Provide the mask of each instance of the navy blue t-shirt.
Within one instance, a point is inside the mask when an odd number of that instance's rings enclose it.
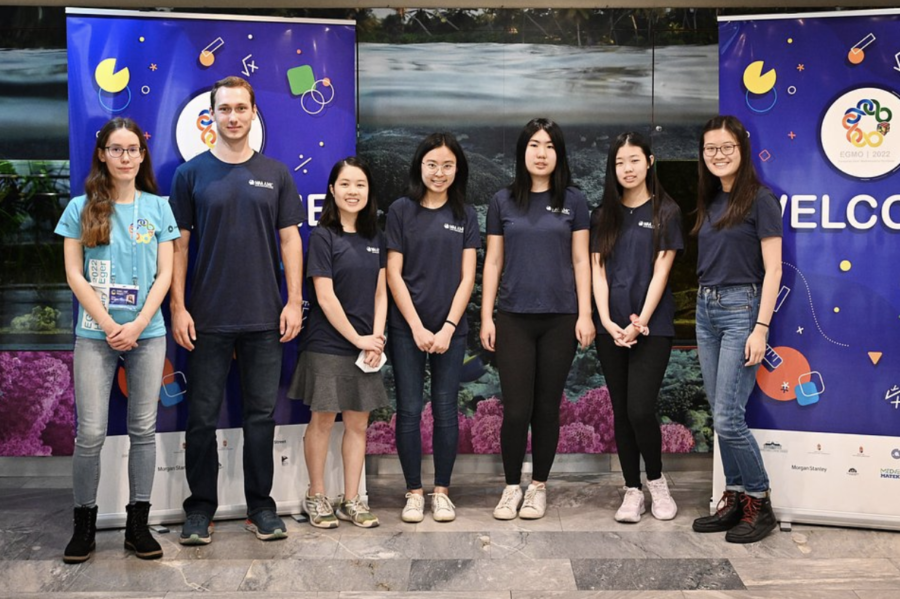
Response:
[[[310,235],[307,259],[307,277],[326,277],[332,279],[334,291],[349,321],[359,335],[372,335],[374,326],[375,298],[379,274],[386,264],[386,251],[383,236],[379,231],[373,239],[367,239],[357,233],[344,232],[341,236],[330,228],[319,226]],[[310,315],[301,335],[300,350],[335,355],[356,355],[361,351],[336,330],[328,320],[319,304],[314,284],[308,286],[310,290]]]
[[[425,328],[434,333],[439,331],[448,317],[454,297],[461,280],[463,251],[470,248],[477,249],[482,247],[476,212],[472,206],[466,204],[463,218],[456,218],[449,202],[437,209],[428,209],[405,197],[397,200],[391,205],[386,224],[386,244],[388,249],[403,253],[402,277],[409,291],[415,309]],[[391,300],[389,314],[390,327],[409,330],[409,326],[398,307]],[[465,312],[457,324],[454,336],[466,335],[468,328]]]
[[[191,241],[196,243],[196,254],[193,260],[193,272],[187,304],[197,331],[217,333],[258,331],[278,329],[283,303],[280,291],[281,273],[279,229],[298,225],[305,220],[305,212],[291,175],[282,163],[257,153],[244,163],[232,164],[222,162],[208,151],[177,167],[174,177],[169,200],[179,229],[191,230]]]
[[[509,189],[505,188],[496,193],[489,205],[486,228],[488,235],[502,235],[504,239],[504,261],[498,297],[498,310],[515,313],[544,313],[577,314],[578,310],[572,254],[572,232],[590,229],[590,217],[585,196],[578,188],[567,188],[563,209],[557,210],[551,209],[551,192],[531,193],[528,211],[523,211],[516,205]]]
[[[702,224],[698,237],[698,276],[700,286],[729,286],[762,283],[765,273],[760,240],[770,237],[783,237],[782,213],[780,203],[768,188],[761,187],[745,220],[734,227],[716,230],[712,225],[723,215],[727,207],[728,195],[724,190],[719,192],[708,207],[708,219]]]
[[[672,250],[680,251],[684,249],[680,208],[673,203],[663,204],[660,216],[663,226],[658,248],[654,252],[653,208],[650,200],[632,210],[620,204],[622,219],[613,250],[605,264],[606,276],[609,289],[609,317],[615,324],[624,329],[631,323],[631,314],[639,315],[642,311],[652,277],[657,252]],[[647,325],[652,336],[674,336],[674,324],[675,304],[668,280],[665,290]],[[609,334],[601,325],[598,314],[595,321],[598,334]]]

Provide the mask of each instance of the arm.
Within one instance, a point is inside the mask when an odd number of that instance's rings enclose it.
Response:
[[[476,264],[476,250],[472,248],[465,248],[463,253],[460,283],[454,295],[450,310],[446,319],[457,325],[463,317],[474,287]],[[440,331],[436,334],[432,353],[444,354],[449,348],[456,326],[445,322]]]
[[[279,230],[282,260],[284,267],[288,297],[287,303],[281,312],[280,323],[281,342],[285,343],[290,341],[298,335],[302,326],[302,282],[303,254],[302,241],[297,226],[289,226]]]
[[[384,317],[382,314],[381,328],[383,332],[379,335],[369,335],[363,336],[358,333],[348,319],[340,302],[334,292],[333,281],[330,277],[312,276],[318,302],[329,323],[346,339],[357,348],[363,350],[374,350],[379,352],[383,351],[384,345],[383,329],[384,325]],[[379,277],[379,286],[383,285],[383,272]],[[376,304],[379,291],[376,289]],[[383,291],[385,301],[387,291]],[[378,315],[376,306],[376,325]]]
[[[395,250],[389,250],[387,262],[387,279],[395,304],[410,327],[416,344],[419,350],[427,352],[431,350],[435,335],[424,327],[414,305],[407,286],[402,277],[404,254]]]
[[[82,242],[78,239],[66,237],[64,241],[64,260],[67,282],[80,304],[93,320],[99,324],[108,337],[117,333],[122,327],[109,314],[106,310],[90,284],[84,276],[84,256]]]
[[[660,302],[665,291],[667,282],[676,254],[676,250],[666,250],[658,253],[654,263],[653,274],[645,297],[643,309],[638,317],[641,328],[629,325],[626,330],[627,340],[634,340],[643,332]]]
[[[383,351],[384,333],[386,324],[388,300],[387,299],[387,290],[385,269],[381,269],[379,272],[375,298],[375,308],[373,326],[373,337],[382,340],[382,349],[366,351],[365,362],[372,367],[378,367]]]
[[[494,305],[497,297],[504,258],[504,239],[502,235],[487,235],[487,247],[484,260],[482,284],[481,331],[480,335],[482,346],[489,351],[495,352],[496,330],[493,318]]]
[[[572,232],[572,256],[578,306],[578,318],[576,323],[575,334],[578,341],[583,349],[587,349],[594,340],[596,332],[591,316],[591,266],[589,250],[589,230],[586,229]]]
[[[194,349],[193,343],[196,339],[196,334],[192,317],[185,307],[185,291],[191,231],[187,229],[180,229],[181,237],[174,241],[173,254],[173,266],[170,290],[170,298],[171,326],[173,337],[177,344],[189,351]]]
[[[137,346],[137,339],[143,331],[150,323],[153,317],[159,309],[170,287],[173,270],[173,241],[159,243],[157,253],[157,270],[154,282],[150,289],[142,309],[133,321],[124,325],[117,333],[108,336],[107,341],[112,348],[122,351],[130,349]]]
[[[604,328],[611,336],[615,344],[624,347],[630,347],[634,343],[622,343],[625,336],[625,331],[612,321],[609,314],[609,288],[605,268],[605,264],[600,263],[600,253],[592,253],[592,272],[593,292],[598,311],[601,324]]]
[[[761,240],[761,245],[764,267],[765,271],[760,300],[760,308],[757,321],[769,325],[772,319],[775,304],[780,286],[782,271],[782,237],[768,237]],[[754,366],[760,363],[765,352],[768,327],[757,324],[748,338],[745,347],[746,366]]]

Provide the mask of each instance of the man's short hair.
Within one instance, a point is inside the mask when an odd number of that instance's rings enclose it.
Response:
[[[212,87],[210,95],[210,107],[214,109],[217,91],[222,87],[235,88],[240,87],[246,89],[250,95],[251,107],[256,107],[255,98],[255,93],[249,82],[242,78],[235,76],[229,76],[217,81]]]

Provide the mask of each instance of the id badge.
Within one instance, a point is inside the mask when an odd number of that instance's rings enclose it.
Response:
[[[109,310],[117,310],[138,311],[138,297],[139,287],[134,285],[128,285],[114,284],[109,287]]]

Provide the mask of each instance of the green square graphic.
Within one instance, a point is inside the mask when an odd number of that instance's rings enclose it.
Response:
[[[291,93],[296,96],[299,96],[315,87],[315,78],[312,69],[309,65],[304,65],[289,69],[287,72],[287,77],[290,87]]]

